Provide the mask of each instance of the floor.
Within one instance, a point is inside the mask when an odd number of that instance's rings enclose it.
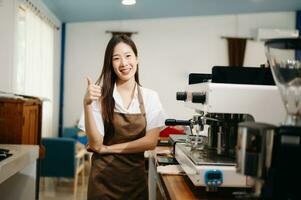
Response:
[[[87,176],[84,185],[82,185],[81,181],[79,181],[77,191],[75,195],[73,192],[73,179],[69,179],[59,178],[61,179],[53,178],[42,178],[40,181],[40,186],[39,199],[42,200],[86,200],[87,198]]]
[[[87,198],[87,185],[88,181],[89,167],[85,166],[85,179],[84,184],[82,184],[81,175],[78,180],[78,185],[76,194],[73,193],[74,180],[73,179],[61,178],[52,178],[48,177],[40,179],[40,186],[39,199],[42,200],[86,200]]]

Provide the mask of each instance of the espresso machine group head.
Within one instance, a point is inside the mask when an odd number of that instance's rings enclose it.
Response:
[[[289,39],[273,39],[265,42],[266,51],[266,55],[270,66],[283,103],[282,106],[286,111],[286,117],[281,123],[276,126],[262,123],[240,123],[238,128],[237,151],[237,171],[242,174],[252,177],[255,181],[254,188],[254,192],[251,196],[262,199],[274,199],[293,200],[301,199],[301,189],[300,185],[301,175],[301,105],[301,38]]]

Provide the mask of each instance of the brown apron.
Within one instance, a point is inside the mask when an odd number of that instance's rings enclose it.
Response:
[[[92,163],[88,186],[88,200],[96,200],[119,199],[134,200],[139,199],[143,200],[148,199],[147,177],[145,171],[144,152],[139,153],[119,154],[100,154],[94,153],[92,157]],[[144,136],[146,131],[146,122],[144,105],[139,86],[138,86],[138,97],[141,113],[137,114],[126,114],[114,112],[113,124],[115,129],[113,137],[109,140],[108,145],[132,141]]]

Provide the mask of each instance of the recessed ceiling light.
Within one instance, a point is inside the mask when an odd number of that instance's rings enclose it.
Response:
[[[136,4],[136,0],[122,0],[122,4],[125,5],[132,5]]]

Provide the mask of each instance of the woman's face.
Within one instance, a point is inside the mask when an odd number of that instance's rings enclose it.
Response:
[[[119,81],[127,81],[131,79],[134,79],[134,76],[137,70],[137,66],[138,62],[137,58],[135,54],[130,46],[122,42],[115,46],[113,53],[112,62],[113,67],[114,71],[117,76]]]

